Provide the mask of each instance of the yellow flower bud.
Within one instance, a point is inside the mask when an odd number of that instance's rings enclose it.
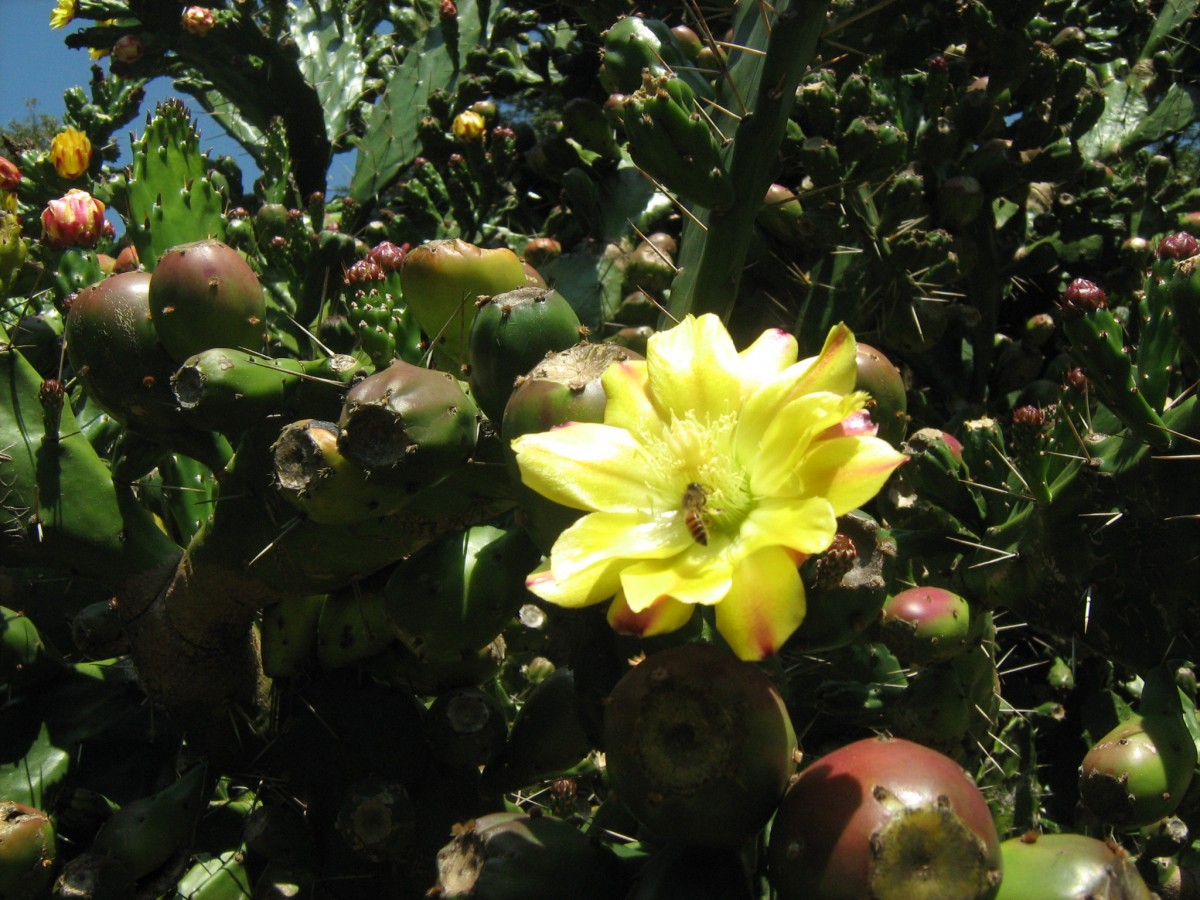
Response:
[[[59,176],[66,179],[76,179],[86,172],[91,162],[92,146],[87,135],[73,127],[68,127],[53,138],[50,148],[50,158]]]
[[[199,6],[190,6],[184,10],[181,22],[183,28],[188,34],[199,37],[204,37],[215,27],[215,16],[212,9]]]
[[[458,140],[468,143],[481,140],[486,131],[486,123],[482,115],[473,110],[465,110],[456,116],[452,125],[453,134]]]

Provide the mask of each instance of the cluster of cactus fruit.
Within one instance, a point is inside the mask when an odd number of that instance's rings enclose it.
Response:
[[[5,141],[0,167],[0,898],[609,898],[1058,900],[1200,896],[1200,724],[1194,667],[1200,652],[1200,499],[1193,446],[1200,442],[1200,193],[1196,188],[1196,0],[1101,5],[1083,0],[804,2],[494,4],[478,0],[179,3],[156,0],[59,0],[55,22],[75,21],[66,43],[100,55],[90,85],[66,93],[66,136],[49,148]],[[729,650],[707,607],[674,632],[643,637],[615,632],[601,607],[561,608],[536,597],[525,582],[581,513],[524,485],[512,441],[566,424],[606,422],[605,376],[687,315],[718,314],[741,348],[770,328],[793,334],[808,357],[840,321],[857,335],[856,380],[877,433],[906,456],[880,494],[840,519],[830,547],[796,561],[807,604],[803,622],[769,659],[748,663]],[[142,111],[144,85],[163,76],[221,122],[258,170],[249,188],[236,161],[204,153],[191,109],[177,98]],[[683,501],[697,545],[717,511]],[[329,188],[334,155],[354,150],[348,185]],[[118,131],[146,113],[123,164]]]

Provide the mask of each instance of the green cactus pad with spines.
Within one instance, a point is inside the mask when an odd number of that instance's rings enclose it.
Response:
[[[569,302],[555,291],[534,287],[525,287],[491,297],[480,305],[476,313],[470,336],[470,365],[469,382],[474,398],[486,416],[497,424],[502,421],[505,407],[517,381],[551,353],[564,350],[578,342],[581,336],[581,324]]]
[[[465,463],[474,452],[479,432],[480,412],[459,381],[447,373],[423,368],[397,359],[390,367],[359,382],[347,394],[339,424],[338,446],[345,457],[382,482],[405,485],[414,491],[428,487],[447,476],[453,468]]]
[[[678,72],[680,76],[687,79],[691,88],[707,97],[710,89],[703,76],[683,49],[669,27],[662,21],[634,16],[624,16],[604,33],[603,60],[600,76],[602,86],[610,93],[631,94],[641,86],[644,71],[655,77]]]
[[[340,355],[309,361],[288,358],[270,359],[241,349],[211,348],[187,359],[171,379],[174,392],[185,419],[196,427],[219,431],[231,437],[275,414],[286,419],[308,418],[331,419],[338,415],[351,380],[364,373],[362,364],[352,356]]]
[[[540,554],[521,529],[504,530],[490,526],[477,526],[458,534],[448,536],[401,564],[393,574],[386,588],[388,614],[403,644],[421,659],[455,659],[484,647],[496,637],[516,615],[521,605],[531,599],[525,587],[525,577],[538,561]]]
[[[264,346],[266,305],[261,282],[240,253],[218,240],[206,239],[173,246],[162,254],[150,280],[149,297],[150,315],[159,340],[174,359],[180,362],[211,347],[235,347],[258,351]]]
[[[128,230],[144,267],[152,272],[160,258],[169,248],[185,243],[213,238],[221,241],[226,233],[222,199],[209,178],[206,157],[199,151],[199,135],[186,106],[175,99],[158,104],[141,137],[134,141],[132,164],[126,188]]]

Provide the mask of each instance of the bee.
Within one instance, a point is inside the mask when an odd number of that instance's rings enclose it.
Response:
[[[705,518],[705,509],[708,497],[705,488],[697,482],[688,483],[682,499],[682,505],[685,515],[685,523],[693,539],[698,543],[706,546],[708,542],[708,528]]]

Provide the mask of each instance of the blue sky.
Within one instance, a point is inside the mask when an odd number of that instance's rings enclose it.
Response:
[[[86,51],[67,48],[62,40],[78,23],[61,30],[50,29],[49,18],[55,0],[0,0],[0,125],[6,125],[11,119],[25,119],[27,98],[37,99],[39,112],[61,118],[64,112],[62,93],[72,85],[87,85],[91,76],[91,62]],[[242,165],[247,180],[253,177],[254,170],[247,154],[219,128],[214,121],[189,98],[183,95],[200,125],[202,149],[232,156]],[[155,103],[175,94],[169,79],[158,79],[148,86],[144,110],[152,109]],[[123,150],[127,153],[129,144],[127,133],[119,135]],[[137,130],[141,121],[135,119],[128,127]]]

